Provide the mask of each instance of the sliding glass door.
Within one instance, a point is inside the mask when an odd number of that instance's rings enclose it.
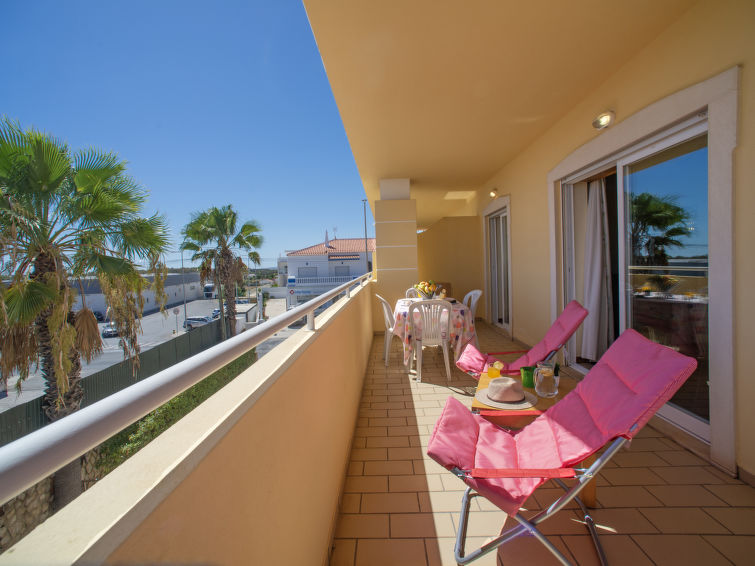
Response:
[[[698,368],[659,414],[701,439],[710,441],[709,285],[708,176],[707,123],[698,121],[652,143],[628,150],[614,160],[607,160],[596,170],[589,170],[562,181],[563,273],[564,300],[580,300],[591,312],[596,328],[608,330],[608,343],[629,327],[652,340],[670,347],[697,360]],[[586,371],[600,356],[602,348],[590,348],[587,320],[567,346],[567,361]],[[596,301],[589,285],[591,275],[615,296]],[[591,213],[597,206],[601,212]]]
[[[511,304],[510,281],[510,245],[509,210],[508,203],[490,215],[486,216],[486,227],[488,247],[487,256],[488,271],[489,309],[491,322],[511,332]],[[501,199],[507,203],[507,199]]]
[[[708,195],[708,156],[707,133],[703,131],[700,135],[671,139],[665,148],[651,147],[628,156],[619,162],[625,239],[622,258],[624,290],[622,326],[636,330],[652,340],[670,347],[697,360],[698,368],[660,413],[704,440],[710,440],[709,368]]]

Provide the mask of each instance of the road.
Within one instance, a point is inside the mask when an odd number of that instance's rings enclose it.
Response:
[[[143,316],[141,320],[142,333],[139,339],[140,349],[144,351],[171,339],[177,334],[183,334],[184,310],[183,305],[178,305],[179,313],[173,315],[173,307],[166,309],[167,315],[159,312]],[[8,395],[0,400],[0,412],[26,402],[43,394],[44,382],[40,374],[36,372],[23,382],[20,395],[16,391],[17,378],[11,377],[8,382]],[[103,352],[90,363],[83,362],[82,376],[86,376],[124,360],[123,352],[119,345],[119,338],[103,338]],[[216,298],[189,302],[186,306],[187,316],[209,316],[218,305]],[[269,344],[265,343],[258,346],[258,356],[262,355],[290,334],[287,329],[276,334]],[[279,306],[273,302],[278,300],[272,299],[267,303],[273,308],[268,308],[267,318],[271,317],[270,310],[278,315]],[[106,323],[100,323],[99,327],[101,332]],[[285,299],[281,299],[284,303],[283,309],[285,310]]]

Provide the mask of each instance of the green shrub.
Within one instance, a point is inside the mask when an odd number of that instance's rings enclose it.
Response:
[[[160,434],[236,377],[256,361],[256,353],[253,349],[180,394],[103,443],[96,449],[98,452],[96,464],[98,480],[103,477],[145,446]]]

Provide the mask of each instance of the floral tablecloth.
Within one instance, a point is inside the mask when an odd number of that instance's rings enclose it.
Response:
[[[415,298],[402,298],[397,301],[394,311],[395,324],[392,332],[401,338],[404,346],[404,364],[408,365],[412,352],[412,336],[415,332],[418,339],[421,339],[422,328],[419,313],[415,313],[413,324],[409,320],[408,315],[410,303],[422,300]],[[458,359],[464,345],[475,338],[475,330],[474,321],[467,306],[460,302],[454,302],[452,306],[450,329],[450,346],[454,353],[454,359]]]

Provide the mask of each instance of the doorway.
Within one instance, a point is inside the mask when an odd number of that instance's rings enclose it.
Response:
[[[484,217],[487,246],[486,262],[487,266],[488,307],[489,319],[493,324],[504,329],[511,335],[512,329],[511,313],[512,307],[511,280],[510,211],[508,196],[499,199],[500,207]]]
[[[701,439],[710,441],[709,361],[708,356],[708,148],[706,124],[700,124],[671,136],[662,143],[635,149],[615,160],[612,166],[600,172],[562,181],[562,218],[564,250],[564,300],[579,300],[591,312],[566,349],[567,361],[586,372],[600,357],[614,339],[627,328],[633,328],[648,338],[696,359],[699,367],[659,414]]]

